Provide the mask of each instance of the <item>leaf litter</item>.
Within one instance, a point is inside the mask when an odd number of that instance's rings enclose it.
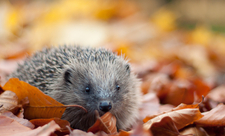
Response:
[[[119,2],[110,1],[106,2],[82,1],[66,1],[58,2],[53,2],[48,3],[42,2],[32,2],[28,4],[25,1],[19,4],[14,1],[6,3],[0,4],[0,19],[6,23],[0,24],[1,32],[0,45],[0,79],[1,85],[6,84],[0,88],[0,131],[1,135],[39,135],[47,136],[54,135],[82,135],[86,136],[90,135],[114,135],[118,136],[137,135],[144,135],[148,136],[157,135],[224,135],[224,88],[225,50],[224,46],[225,42],[224,36],[212,32],[207,25],[197,25],[193,30],[187,31],[180,30],[177,23],[178,16],[171,10],[165,6],[157,10],[149,17],[143,16],[136,3],[123,1]],[[59,119],[62,115],[67,106],[60,103],[42,93],[39,89],[17,79],[10,79],[6,83],[6,76],[16,69],[17,62],[21,63],[23,59],[44,46],[48,46],[64,44],[65,43],[72,43],[87,44],[91,46],[104,45],[103,47],[109,48],[115,52],[122,53],[129,59],[132,65],[132,69],[142,81],[141,90],[143,94],[142,103],[139,120],[144,118],[144,122],[138,120],[136,125],[128,131],[116,130],[116,119],[109,112],[101,117],[97,116],[97,122],[87,132],[72,129],[67,121]],[[203,95],[206,98],[199,104],[193,104],[201,101]],[[74,33],[79,29],[82,33]],[[96,28],[89,31],[87,28]],[[125,6],[128,10],[123,10]]]

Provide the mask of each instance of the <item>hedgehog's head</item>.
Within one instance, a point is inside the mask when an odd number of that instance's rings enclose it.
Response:
[[[126,122],[133,122],[128,120],[134,120],[138,113],[138,106],[139,102],[138,98],[139,94],[137,94],[139,90],[139,81],[136,77],[131,71],[129,63],[122,58],[124,57],[117,56],[113,59],[103,60],[83,61],[85,62],[79,61],[73,62],[65,68],[60,79],[58,88],[60,88],[55,98],[64,104],[75,104],[80,105],[87,109],[88,113],[81,112],[77,112],[77,109],[70,108],[69,113],[71,118],[64,117],[68,120],[71,120],[73,126],[73,121],[72,119],[76,118],[77,114],[83,114],[78,118],[83,118],[83,122],[85,117],[90,118],[95,118],[95,109],[102,115],[107,112],[111,112],[117,119],[117,128],[125,129],[132,124]],[[78,122],[76,120],[74,123]]]

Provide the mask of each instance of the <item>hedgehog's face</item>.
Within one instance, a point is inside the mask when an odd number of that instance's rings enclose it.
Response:
[[[64,98],[64,104],[77,104],[82,106],[87,109],[89,113],[94,114],[96,109],[102,116],[105,112],[110,112],[118,118],[127,118],[124,116],[129,116],[133,111],[135,106],[138,107],[135,101],[137,95],[135,94],[139,84],[134,74],[130,72],[130,67],[128,63],[123,60],[117,60],[119,61],[112,64],[108,63],[103,63],[99,64],[97,63],[91,62],[87,65],[77,64],[73,67],[67,68],[64,73],[63,81],[67,89],[68,93],[66,93],[66,100]]]

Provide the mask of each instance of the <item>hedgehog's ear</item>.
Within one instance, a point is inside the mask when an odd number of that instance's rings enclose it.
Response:
[[[64,73],[64,79],[66,83],[71,83],[69,84],[73,83],[71,81],[72,74],[72,70],[68,68],[68,70],[67,68],[65,72]]]
[[[130,65],[128,64],[126,64],[125,69],[126,67],[126,71],[130,76]]]

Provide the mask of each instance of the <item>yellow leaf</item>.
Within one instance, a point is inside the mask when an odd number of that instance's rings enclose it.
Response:
[[[176,27],[176,22],[175,24],[176,19],[176,15],[171,11],[165,8],[162,8],[159,10],[153,15],[151,21],[152,19],[152,22],[162,30],[165,31],[170,31],[175,29]]]

